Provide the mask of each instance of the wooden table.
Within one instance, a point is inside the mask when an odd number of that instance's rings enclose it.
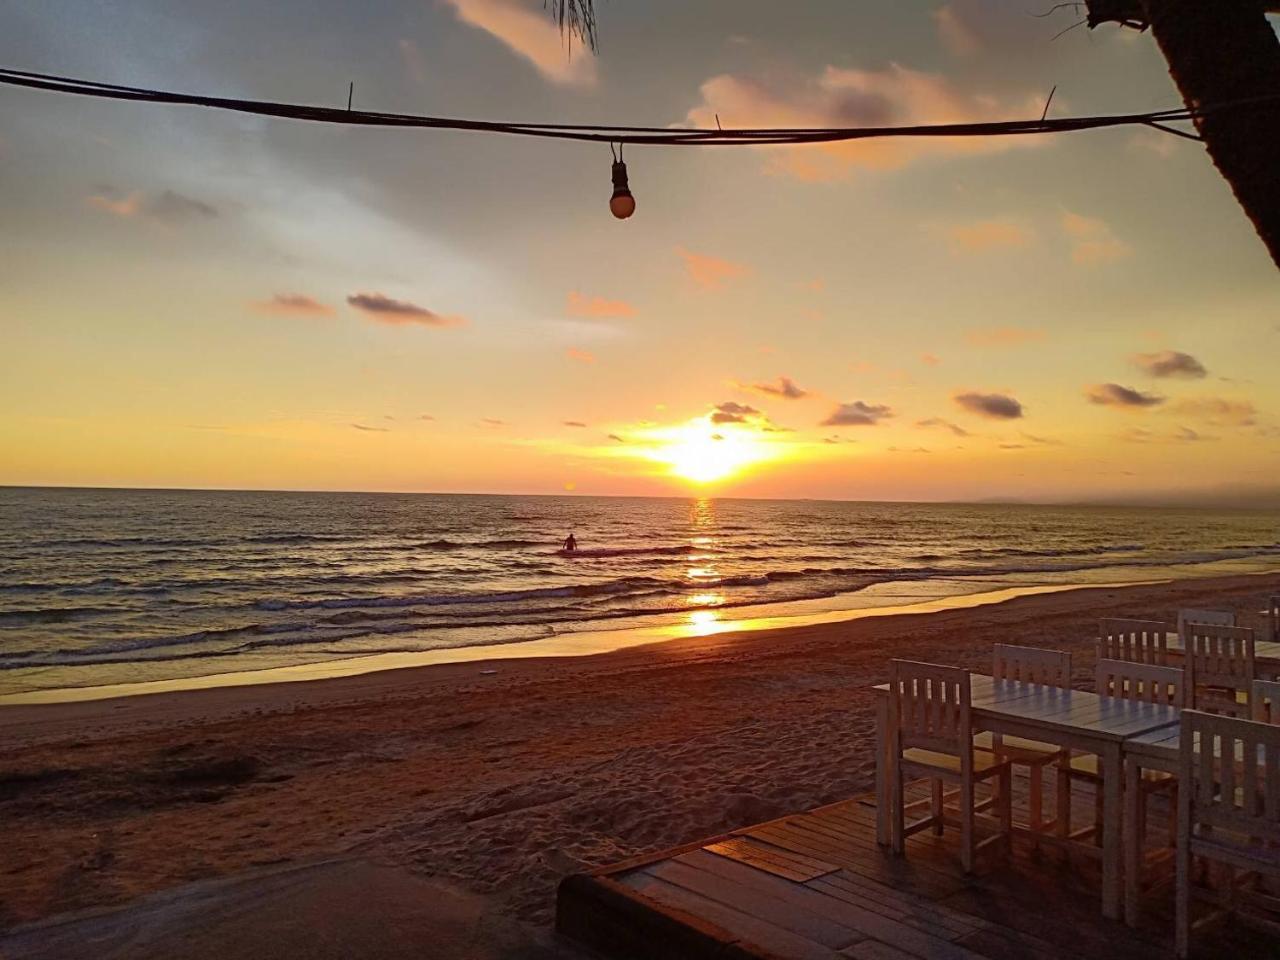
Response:
[[[1131,701],[1082,691],[1013,681],[997,681],[986,675],[972,674],[971,697],[974,730],[1033,739],[1098,755],[1103,782],[1103,812],[1104,824],[1102,856],[1102,913],[1109,918],[1121,917],[1122,833],[1122,817],[1123,771],[1122,746],[1129,739],[1177,725],[1179,711],[1172,707]],[[889,684],[877,685],[877,841],[882,845],[890,844],[891,788],[888,724]]]

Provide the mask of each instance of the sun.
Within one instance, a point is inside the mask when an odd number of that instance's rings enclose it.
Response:
[[[750,466],[774,458],[775,453],[756,431],[741,427],[719,427],[700,418],[683,425],[666,430],[650,452],[653,459],[668,464],[673,475],[697,484],[708,484],[731,478]]]

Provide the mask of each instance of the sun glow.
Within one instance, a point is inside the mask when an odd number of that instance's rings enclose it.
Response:
[[[716,425],[702,417],[680,426],[671,428],[654,437],[656,442],[651,452],[652,459],[669,465],[671,474],[698,484],[708,484],[735,476],[751,466],[774,458],[778,455],[753,427],[734,425]]]

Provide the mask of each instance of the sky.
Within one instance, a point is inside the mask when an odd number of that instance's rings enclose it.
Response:
[[[1280,488],[1280,283],[1265,249],[1199,144],[1149,130],[1117,129],[1034,138],[695,149],[632,146],[625,153],[638,210],[625,222],[611,217],[608,147],[463,133],[342,127],[0,87],[0,484],[944,500],[1183,500],[1230,503]],[[1053,87],[1052,116],[1139,111],[1180,104],[1152,38],[1115,27],[1069,29],[1076,15],[1032,0],[826,2],[613,0],[599,4],[599,52],[567,47],[538,0],[120,2],[0,0],[0,66],[230,97],[344,106],[351,82],[357,108],[472,118],[728,127],[925,123],[1038,117]]]

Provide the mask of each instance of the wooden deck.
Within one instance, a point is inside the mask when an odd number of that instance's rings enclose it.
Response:
[[[967,878],[959,868],[954,827],[940,839],[927,832],[909,838],[906,858],[895,857],[876,845],[874,797],[867,795],[566,879],[559,889],[556,920],[558,932],[615,960],[675,960],[679,958],[770,958],[774,960],[907,960],[911,958],[1100,958],[1171,958],[1173,926],[1171,885],[1150,895],[1141,928],[1135,930],[1100,916],[1099,868],[1092,858],[1047,847],[1038,852],[1019,837],[1012,861],[996,857]],[[1233,923],[1200,943],[1199,956],[1280,957],[1280,942]],[[1093,815],[1093,792],[1079,788],[1073,803],[1073,827],[1085,824]],[[1166,811],[1163,799],[1151,809],[1149,837],[1163,835]],[[1026,780],[1015,777],[1015,818],[1025,818]],[[924,783],[913,786],[911,799],[924,796]],[[1173,874],[1171,858],[1154,872]]]

